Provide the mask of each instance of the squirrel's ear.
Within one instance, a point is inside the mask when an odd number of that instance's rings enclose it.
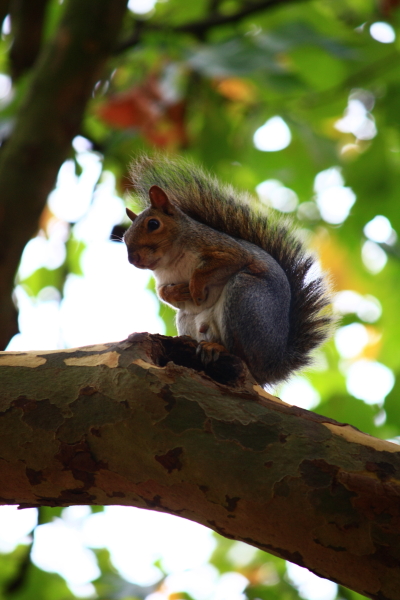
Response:
[[[173,214],[173,209],[168,197],[164,190],[162,190],[158,185],[153,185],[149,191],[149,196],[152,208],[160,210],[167,214]]]
[[[126,213],[129,218],[132,222],[137,218],[137,216],[131,209],[127,208],[126,209]]]

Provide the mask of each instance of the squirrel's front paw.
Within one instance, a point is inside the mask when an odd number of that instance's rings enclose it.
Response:
[[[180,283],[178,284],[167,284],[163,286],[159,289],[159,295],[162,300],[169,303],[191,301],[192,299],[188,283]]]
[[[189,288],[190,288],[191,297],[192,297],[194,303],[198,306],[202,304],[207,300],[209,292],[207,286],[200,287],[195,285],[190,284]]]

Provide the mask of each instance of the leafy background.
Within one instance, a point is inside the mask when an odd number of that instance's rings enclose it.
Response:
[[[58,211],[54,198],[42,214],[40,231],[24,254],[17,278],[15,296],[19,304],[21,334],[11,341],[9,348],[35,347],[42,338],[24,338],[24,322],[34,315],[27,308],[43,309],[44,320],[49,319],[49,307],[67,302],[71,281],[88,276],[81,264],[91,245],[90,237],[79,234],[101,186],[109,185],[109,195],[134,205],[129,186],[127,165],[138,152],[154,150],[182,155],[206,167],[224,181],[254,193],[261,182],[270,182],[257,190],[264,201],[293,216],[311,247],[317,251],[337,293],[335,307],[341,319],[336,335],[317,355],[314,368],[277,392],[290,402],[298,403],[384,439],[400,440],[399,355],[400,248],[396,234],[400,227],[400,55],[400,2],[396,0],[358,0],[270,1],[204,0],[184,3],[178,0],[143,3],[131,0],[120,39],[87,108],[80,137],[75,140],[66,170],[76,178],[89,171],[82,153],[91,154],[93,181],[87,185],[85,207],[76,213]],[[33,560],[33,529],[11,551],[0,554],[0,597],[53,599],[92,596],[100,598],[171,600],[199,598],[182,585],[182,592],[167,589],[168,571],[158,562],[160,580],[146,587],[127,581],[115,567],[106,548],[94,549],[100,573],[89,588],[68,585],[68,578],[40,569]],[[362,597],[346,589],[331,587],[326,591],[317,579],[302,587],[300,574],[277,558],[215,535],[215,547],[209,559],[219,576],[240,574],[234,593],[218,596],[217,587],[203,598],[289,600],[298,598],[355,600]],[[0,135],[3,148],[12,132],[16,113],[27,92],[36,65],[27,65],[19,73],[13,58],[18,20],[8,18],[8,2],[0,2],[3,30],[0,45]],[[289,127],[291,141],[280,149],[261,150],[255,146],[254,133],[276,116],[285,133]],[[49,41],[68,1],[48,0],[40,36],[42,47]],[[106,233],[116,246],[128,223],[117,210],[108,215],[105,201]],[[55,245],[48,245],[41,263],[37,257],[27,266],[37,246],[54,238],[54,231],[60,232],[57,243],[63,247],[62,260],[50,260]],[[44,507],[39,510],[39,526],[62,519],[68,524],[67,512]],[[151,310],[158,312],[168,334],[174,335],[173,310],[153,304]],[[372,376],[369,386],[378,389],[370,396],[360,382],[368,371]],[[68,346],[68,337],[60,324],[56,346]],[[105,323],[98,323],[98,335],[108,341]],[[152,282],[142,278],[139,284],[155,294]],[[121,308],[103,309],[105,321]],[[130,312],[140,311],[132,294]]]

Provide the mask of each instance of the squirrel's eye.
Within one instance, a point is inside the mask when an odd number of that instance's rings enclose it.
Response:
[[[149,231],[153,231],[159,228],[160,226],[160,222],[156,219],[150,219],[147,224],[148,229]]]

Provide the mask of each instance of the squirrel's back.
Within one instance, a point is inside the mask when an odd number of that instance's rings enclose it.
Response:
[[[265,250],[282,268],[289,282],[291,297],[289,316],[289,332],[284,360],[279,366],[274,380],[284,380],[295,371],[311,363],[310,353],[327,338],[331,330],[332,318],[326,309],[330,302],[328,287],[325,278],[310,272],[315,264],[315,258],[307,252],[295,233],[289,220],[255,206],[250,196],[235,190],[232,186],[220,184],[216,179],[185,160],[172,160],[168,158],[142,156],[132,164],[131,173],[134,190],[145,206],[149,204],[148,193],[151,186],[156,185],[165,190],[172,203],[176,204],[183,212],[192,218],[232,237],[248,241]]]

